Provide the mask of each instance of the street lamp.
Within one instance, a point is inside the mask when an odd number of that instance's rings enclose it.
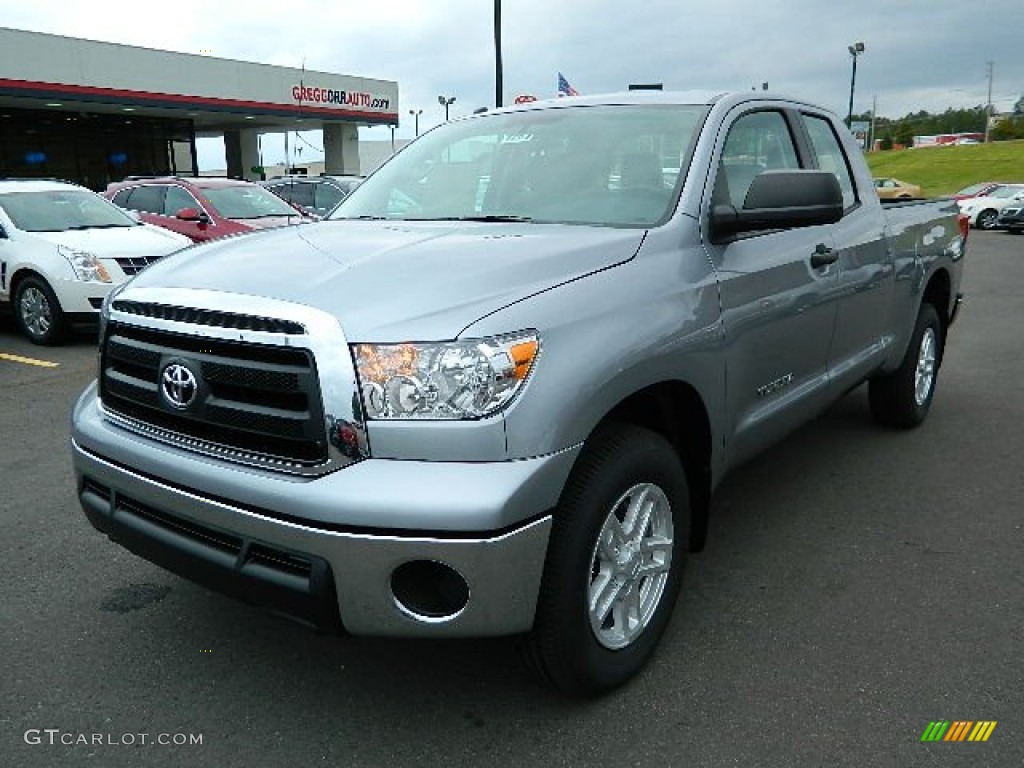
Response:
[[[449,108],[456,100],[456,96],[446,97],[442,95],[438,97],[438,102],[445,110],[445,121],[448,121],[449,117]]]
[[[410,115],[414,116],[415,124],[415,134],[418,138],[419,132],[419,116],[423,111],[422,109],[414,110],[410,109],[409,112]]]
[[[865,44],[862,42],[858,42],[847,47],[852,58],[852,69],[849,104],[847,122],[848,127],[852,127],[852,117],[857,66],[858,57],[865,51]]]

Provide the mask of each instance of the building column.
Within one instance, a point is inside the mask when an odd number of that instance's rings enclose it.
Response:
[[[360,171],[359,156],[359,144],[358,129],[355,124],[347,123],[323,123],[323,141],[325,157],[325,166],[324,173],[328,175],[359,175]]]
[[[260,175],[251,169],[260,165],[258,144],[259,132],[255,129],[226,129],[224,133],[225,154],[227,166],[227,175],[232,178],[240,178],[252,181],[260,181]]]

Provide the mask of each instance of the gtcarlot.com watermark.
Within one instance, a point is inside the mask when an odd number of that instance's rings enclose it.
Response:
[[[185,733],[158,733],[154,734],[145,732],[137,733],[90,733],[66,731],[54,728],[29,729],[24,732],[23,738],[26,744],[32,745],[97,746],[198,746],[203,744],[203,734]]]

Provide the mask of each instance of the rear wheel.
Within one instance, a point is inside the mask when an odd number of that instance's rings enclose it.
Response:
[[[16,321],[20,329],[33,343],[41,345],[57,345],[63,341],[67,332],[66,318],[58,300],[49,285],[41,278],[33,275],[24,278],[18,283],[13,302]]]
[[[925,302],[921,307],[910,343],[899,368],[891,374],[874,378],[869,383],[869,400],[872,413],[879,423],[889,426],[906,429],[918,426],[925,418],[932,402],[943,344],[943,327],[937,312],[931,304]]]
[[[533,633],[527,644],[537,672],[562,691],[576,695],[593,695],[612,689],[633,677],[650,658],[667,624],[679,592],[689,538],[690,514],[686,476],[673,447],[663,437],[647,429],[622,424],[602,427],[589,439],[564,491],[554,521]]]

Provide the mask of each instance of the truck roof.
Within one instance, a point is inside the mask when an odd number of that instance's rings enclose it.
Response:
[[[83,189],[78,185],[70,182],[53,179],[25,178],[6,178],[0,177],[0,192],[40,192],[73,189]]]
[[[738,104],[746,102],[787,102],[818,107],[809,101],[782,94],[766,91],[693,90],[677,91],[636,90],[582,96],[551,98],[504,107],[493,112],[521,111],[536,108],[565,107],[581,106],[665,104],[672,105],[699,105]],[[479,115],[473,114],[458,119],[469,119]]]

